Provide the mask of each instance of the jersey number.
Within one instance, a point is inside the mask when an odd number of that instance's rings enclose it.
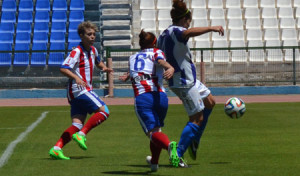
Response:
[[[136,57],[134,65],[134,69],[135,71],[139,71],[143,70],[145,66],[145,63],[144,58],[148,55],[144,54],[138,54]]]

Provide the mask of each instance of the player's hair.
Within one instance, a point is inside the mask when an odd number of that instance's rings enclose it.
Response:
[[[173,23],[177,23],[179,20],[183,18],[188,19],[192,19],[192,15],[190,10],[186,7],[186,3],[181,0],[173,0],[173,4],[172,9],[170,13],[172,20]]]
[[[145,32],[144,29],[142,29],[139,35],[139,44],[141,48],[141,49],[152,48],[153,48],[156,43],[156,38],[154,34],[150,32]]]
[[[97,32],[99,31],[99,30],[97,26],[93,23],[90,21],[85,21],[79,24],[77,29],[78,35],[83,34],[84,34],[85,30],[85,29],[90,28],[94,29],[96,33]]]

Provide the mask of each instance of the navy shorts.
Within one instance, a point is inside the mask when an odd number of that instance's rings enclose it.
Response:
[[[147,133],[156,127],[163,127],[164,125],[164,120],[166,116],[168,108],[168,100],[167,95],[163,92],[151,92],[147,93],[144,93],[140,95],[138,95],[135,99],[135,109],[137,117],[145,133]]]

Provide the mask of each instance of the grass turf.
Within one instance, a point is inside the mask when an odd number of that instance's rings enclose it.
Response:
[[[0,120],[0,151],[1,155],[9,144],[14,140],[45,111],[49,111],[46,118],[20,143],[16,147],[8,161],[0,170],[1,175],[9,176],[56,175],[72,176],[93,175],[166,175],[239,176],[265,176],[269,175],[276,176],[287,176],[298,175],[300,159],[299,147],[300,103],[248,103],[245,115],[240,119],[231,119],[224,114],[223,105],[217,105],[211,115],[197,154],[199,158],[195,161],[191,160],[187,152],[185,158],[191,167],[186,169],[178,168],[173,168],[169,165],[167,151],[162,151],[159,171],[155,173],[149,173],[149,168],[145,161],[145,157],[150,154],[148,138],[145,136],[135,115],[133,106],[109,106],[111,114],[108,120],[91,131],[87,137],[88,151],[82,151],[72,140],[64,149],[64,155],[71,157],[71,161],[62,161],[52,160],[48,155],[48,151],[56,142],[62,133],[70,124],[69,107],[18,107],[0,108],[1,115]],[[182,105],[170,105],[163,132],[167,134],[171,140],[178,141],[182,130],[188,119]]]

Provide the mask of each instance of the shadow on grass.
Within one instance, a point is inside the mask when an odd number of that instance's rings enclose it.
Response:
[[[153,175],[155,174],[151,174],[154,172],[148,171],[143,172],[127,171],[108,171],[106,172],[101,172],[104,174],[119,175]]]
[[[219,165],[224,164],[231,164],[233,162],[210,162],[210,164],[221,164]]]
[[[70,156],[70,159],[72,160],[87,159],[94,158],[96,157],[88,156]],[[57,161],[57,159],[54,159],[50,157],[48,158],[41,158],[41,160],[52,160]]]

